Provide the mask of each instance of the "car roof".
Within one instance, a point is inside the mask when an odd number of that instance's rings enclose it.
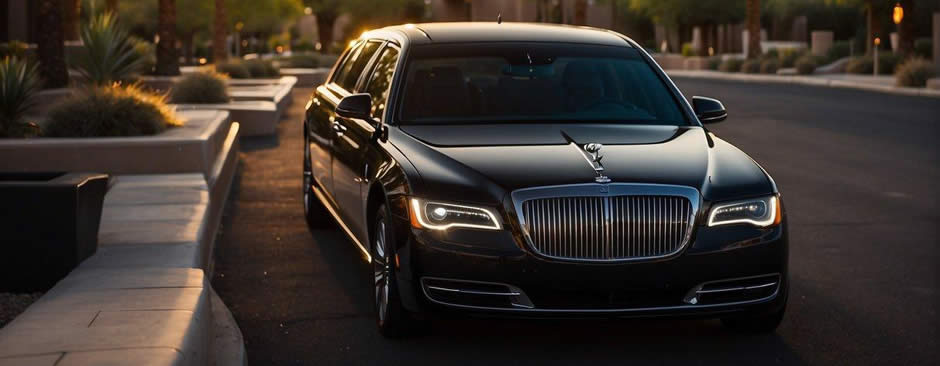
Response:
[[[507,22],[499,23],[494,22],[467,22],[410,24],[391,26],[363,33],[360,38],[381,38],[395,40],[401,43],[421,44],[442,43],[491,42],[552,42],[590,44],[614,46],[632,46],[632,40],[618,33],[603,29],[589,27],[538,23],[517,23]]]

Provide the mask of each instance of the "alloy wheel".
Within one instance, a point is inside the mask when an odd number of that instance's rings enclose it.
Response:
[[[391,269],[390,262],[390,255],[386,238],[386,230],[384,220],[377,221],[376,236],[374,246],[375,254],[372,259],[373,263],[374,283],[374,287],[376,307],[380,324],[385,323],[388,311]]]

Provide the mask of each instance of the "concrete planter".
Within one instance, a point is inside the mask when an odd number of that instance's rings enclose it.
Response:
[[[179,76],[157,76],[147,75],[140,77],[140,83],[146,88],[157,92],[164,93],[168,92],[176,82],[177,82],[183,77]]]
[[[281,68],[280,71],[282,75],[297,77],[297,86],[302,87],[314,87],[324,83],[331,69],[329,68]]]
[[[179,111],[178,116],[185,121],[184,126],[169,129],[160,135],[141,137],[64,138],[0,139],[0,159],[3,163],[3,170],[10,172],[90,171],[118,174],[155,174],[200,172],[209,177],[220,151],[229,135],[238,132],[238,128],[232,124],[227,111],[209,110]]]
[[[269,85],[245,86],[232,86],[229,90],[229,95],[233,101],[269,101],[275,103],[282,116],[284,114],[292,101],[292,84],[271,84]]]
[[[3,254],[0,258],[0,291],[30,292],[47,290],[84,260],[96,252],[99,227],[105,194],[108,188],[108,176],[104,174],[88,173],[0,173],[0,202],[4,202],[0,210],[0,230],[3,234]]]
[[[271,135],[276,133],[276,128],[281,116],[281,112],[272,101],[235,101],[224,104],[184,104],[176,105],[177,110],[224,110],[229,112],[232,121],[240,123],[240,136],[247,136]]]

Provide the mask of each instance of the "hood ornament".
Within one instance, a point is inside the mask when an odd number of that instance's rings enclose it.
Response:
[[[601,162],[603,156],[600,152],[603,146],[601,143],[588,143],[583,146],[583,150],[590,156],[586,156],[586,157],[597,175],[595,178],[595,182],[600,183],[607,183],[612,182],[610,178],[603,174],[604,168]]]

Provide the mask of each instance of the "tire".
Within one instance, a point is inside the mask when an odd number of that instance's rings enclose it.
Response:
[[[723,325],[731,330],[744,333],[761,334],[771,333],[775,331],[782,322],[786,308],[786,298],[782,307],[778,310],[771,313],[749,314],[726,317],[721,318]]]
[[[419,334],[424,328],[424,324],[412,314],[403,308],[397,284],[397,276],[394,267],[395,248],[394,243],[394,231],[388,225],[388,219],[390,215],[384,204],[379,207],[375,216],[371,247],[373,277],[373,299],[377,329],[386,338],[401,338]]]
[[[308,226],[312,228],[322,228],[327,226],[331,217],[313,191],[312,186],[314,184],[312,166],[310,159],[309,142],[309,134],[305,124],[304,131],[304,152],[302,188],[303,193],[302,197],[305,217]]]

